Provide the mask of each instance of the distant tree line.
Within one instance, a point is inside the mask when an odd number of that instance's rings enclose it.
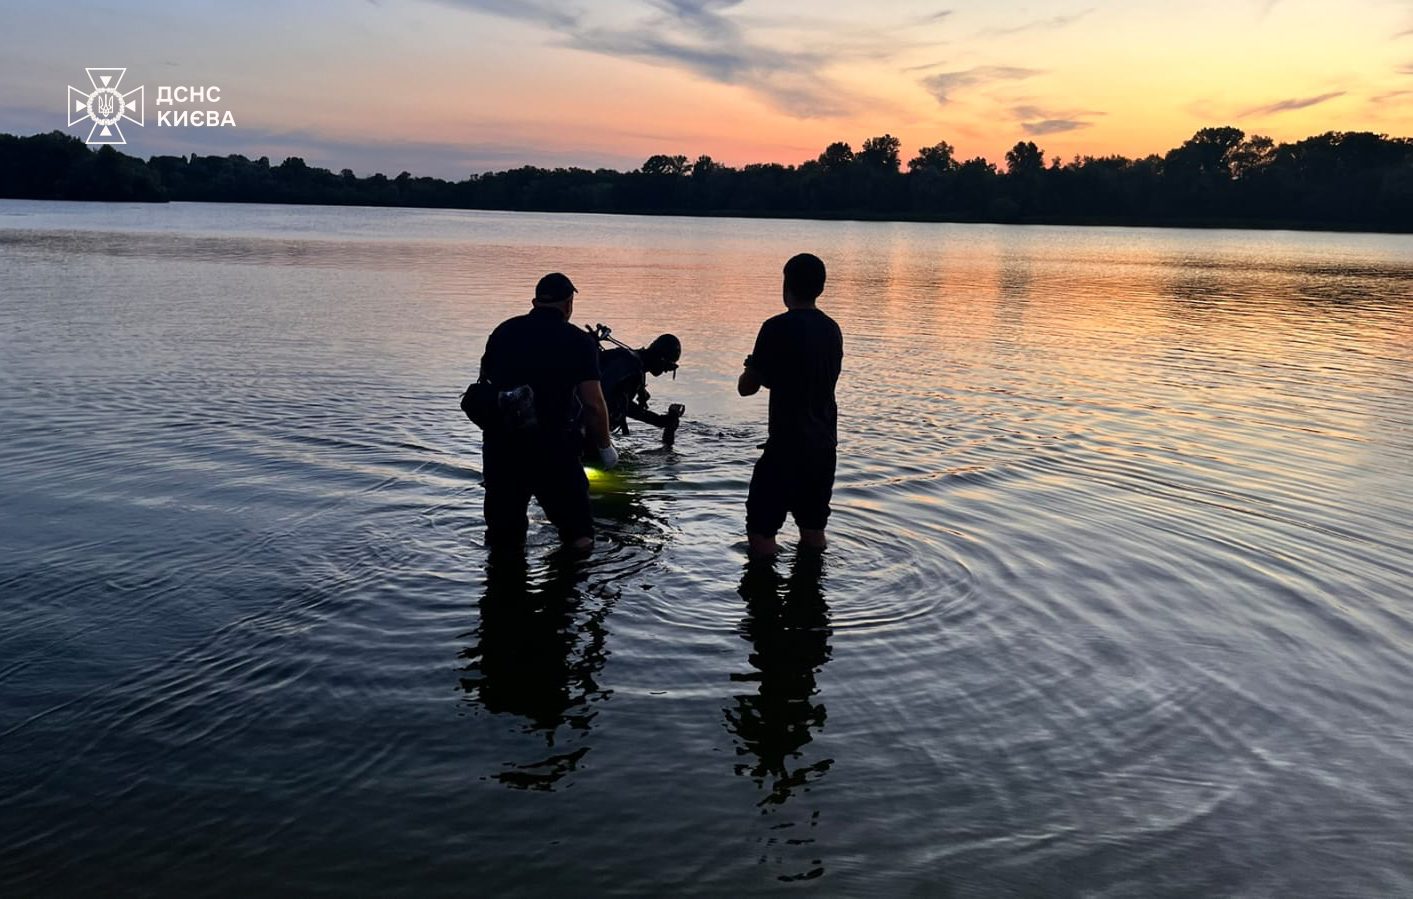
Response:
[[[297,156],[277,164],[241,156],[155,156],[144,162],[105,146],[93,152],[78,139],[60,132],[24,137],[0,135],[0,197],[40,199],[242,202],[423,207],[537,211],[899,219],[958,221],[1275,226],[1413,231],[1413,140],[1363,132],[1332,132],[1284,144],[1230,127],[1204,128],[1174,150],[1138,159],[1114,156],[1047,159],[1037,143],[1022,140],[1006,153],[1004,169],[980,157],[961,160],[947,141],[922,148],[904,164],[900,140],[890,135],[868,138],[857,151],[844,141],[830,144],[817,158],[792,166],[770,163],[731,167],[705,156],[653,155],[637,170],[525,167],[474,175],[455,182],[403,173],[363,177],[310,166]]]

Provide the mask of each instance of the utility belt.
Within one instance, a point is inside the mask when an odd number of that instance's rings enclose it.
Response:
[[[525,384],[503,389],[483,379],[471,384],[462,395],[460,405],[462,410],[471,421],[484,431],[495,431],[527,435],[539,426],[535,408],[533,388]]]
[[[469,419],[485,432],[502,437],[538,443],[555,443],[576,444],[581,437],[580,406],[576,396],[571,404],[572,414],[568,418],[558,421],[542,421],[537,413],[534,390],[528,383],[504,389],[484,379],[471,384],[462,395],[460,407]]]

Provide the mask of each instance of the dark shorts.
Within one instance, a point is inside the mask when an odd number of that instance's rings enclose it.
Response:
[[[588,482],[574,441],[563,441],[547,444],[510,439],[497,440],[487,435],[483,449],[484,509],[487,543],[496,546],[524,544],[528,528],[527,508],[532,495],[565,542],[593,536],[594,530],[588,492]]]
[[[799,529],[823,530],[830,515],[830,503],[836,463],[835,449],[787,450],[768,444],[755,466],[747,499],[747,533],[772,538],[784,523],[787,514],[792,515]]]

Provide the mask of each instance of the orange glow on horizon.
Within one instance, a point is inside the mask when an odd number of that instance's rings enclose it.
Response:
[[[445,176],[531,164],[632,168],[652,154],[708,155],[725,164],[803,163],[837,140],[858,148],[867,137],[888,133],[901,138],[904,163],[921,148],[945,139],[963,159],[981,155],[999,165],[1015,142],[1033,139],[1049,157],[1164,154],[1204,126],[1232,125],[1285,142],[1337,129],[1406,133],[1413,92],[1413,12],[1374,0],[1355,0],[1337,15],[1315,5],[1198,1],[1180,8],[1149,2],[1066,11],[957,0],[944,14],[908,0],[878,0],[866,10],[843,7],[802,12],[783,0],[750,0],[676,17],[643,0],[610,0],[580,10],[546,3],[519,6],[469,2],[359,5],[331,18],[314,5],[292,8],[273,23],[256,12],[232,7],[196,24],[174,11],[146,10],[142,35],[166,35],[191,49],[162,80],[221,84],[242,128],[218,136],[228,151],[254,156],[298,150],[313,164],[342,168],[341,153],[403,169],[398,147],[436,148],[449,170],[413,172]],[[100,54],[98,37],[72,34],[64,20],[17,19],[11,43],[28,48],[69,44],[78,57]],[[125,42],[132,57],[165,58],[134,36]],[[37,96],[10,101],[38,108],[49,101]],[[203,44],[199,24],[224,36]],[[210,139],[192,146],[211,153]]]

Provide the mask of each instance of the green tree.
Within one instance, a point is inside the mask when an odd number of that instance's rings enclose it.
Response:
[[[818,163],[825,169],[831,171],[847,168],[854,162],[854,153],[850,145],[846,142],[835,142],[828,145],[825,150],[818,158]]]
[[[924,170],[931,170],[938,173],[945,173],[957,170],[958,163],[955,157],[955,148],[946,141],[940,141],[934,145],[922,148],[918,151],[918,155],[908,162],[908,170],[915,173]]]
[[[699,177],[704,177],[722,169],[723,167],[708,155],[703,154],[699,156],[695,162],[691,165],[691,175]]]
[[[1033,175],[1043,172],[1045,167],[1045,161],[1043,151],[1032,141],[1023,141],[1018,143],[1005,154],[1008,174],[1021,177]]]
[[[1202,128],[1194,136],[1179,147],[1170,151],[1165,158],[1165,164],[1176,173],[1227,179],[1233,177],[1232,160],[1244,141],[1245,135],[1241,129],[1230,126]]]
[[[686,155],[666,155],[658,154],[650,157],[643,164],[641,170],[644,174],[653,175],[681,176],[686,174],[688,169],[688,163]]]
[[[1270,137],[1254,135],[1239,144],[1228,152],[1227,157],[1228,168],[1232,177],[1239,179],[1249,178],[1265,169],[1273,161],[1275,154],[1275,143]]]
[[[900,158],[901,140],[888,134],[866,139],[855,160],[871,168],[889,172],[897,172],[900,167]]]

